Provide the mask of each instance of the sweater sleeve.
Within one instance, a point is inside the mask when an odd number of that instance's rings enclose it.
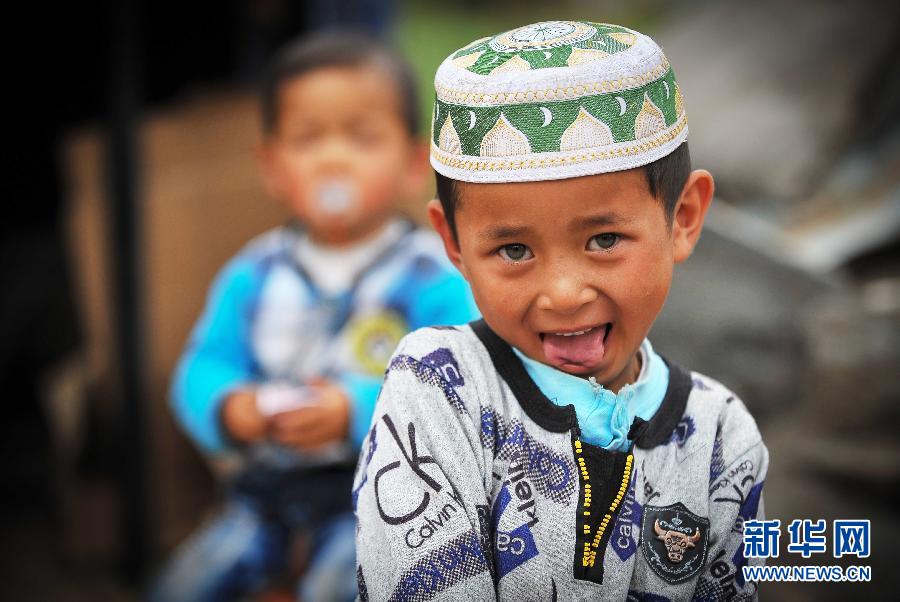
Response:
[[[177,366],[171,389],[171,401],[178,421],[199,446],[209,452],[222,452],[228,447],[228,441],[220,422],[220,405],[226,395],[241,385],[254,381],[256,371],[250,340],[252,312],[260,287],[259,267],[246,260],[236,259],[227,265],[216,278],[203,313],[193,331]]]
[[[361,600],[495,600],[488,543],[487,497],[479,432],[465,400],[473,394],[470,375],[461,370],[451,350],[434,343],[441,331],[426,328],[406,337],[392,358],[375,410],[372,425],[363,445],[353,491],[354,505],[358,520],[357,541],[358,577]]]
[[[700,576],[693,600],[710,600],[757,599],[757,584],[745,581],[742,568],[748,564],[763,564],[764,558],[745,558],[743,546],[744,521],[765,518],[762,492],[768,466],[768,452],[750,416],[739,401],[735,400],[743,414],[741,418],[726,425],[716,438],[714,445],[709,499],[710,527],[709,549],[705,566]],[[729,434],[741,442],[740,452],[732,453],[727,452]]]

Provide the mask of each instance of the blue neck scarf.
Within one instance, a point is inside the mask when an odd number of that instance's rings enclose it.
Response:
[[[669,378],[669,370],[666,364],[653,350],[649,340],[645,339],[638,351],[641,357],[641,370],[635,383],[624,385],[617,394],[605,388],[593,378],[586,379],[566,373],[527,357],[517,349],[513,348],[531,378],[546,397],[559,406],[574,405],[582,440],[590,444],[616,451],[627,451],[632,444],[626,436],[636,416],[649,421],[659,408],[667,390]]]

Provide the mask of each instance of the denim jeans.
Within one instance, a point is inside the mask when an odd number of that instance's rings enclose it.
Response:
[[[197,602],[238,600],[261,590],[284,568],[287,547],[292,537],[303,530],[311,535],[312,545],[310,562],[298,586],[298,593],[304,602],[354,600],[357,592],[355,552],[355,520],[352,513],[341,513],[313,525],[290,526],[276,517],[268,516],[252,498],[234,497],[228,501],[224,510],[182,544],[149,591],[147,599],[153,602]]]

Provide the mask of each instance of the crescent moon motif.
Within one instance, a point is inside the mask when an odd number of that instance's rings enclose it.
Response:
[[[670,89],[668,83],[665,81],[662,82],[662,83],[665,88],[666,94],[666,98],[668,99],[670,95]]]
[[[473,129],[476,122],[476,115],[474,111],[473,110],[469,110],[470,123],[469,124],[468,130],[469,130]]]
[[[540,107],[544,117],[543,123],[542,123],[541,127],[545,127],[551,122],[552,118],[552,114],[550,110],[546,107]]]
[[[626,111],[627,107],[626,102],[624,98],[620,96],[616,96],[615,98],[617,101],[619,105],[620,113],[619,111],[619,116],[623,116]]]

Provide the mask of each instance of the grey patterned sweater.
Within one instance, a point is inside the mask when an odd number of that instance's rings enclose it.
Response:
[[[743,521],[763,516],[762,488],[769,457],[754,421],[740,400],[717,382],[669,363],[670,380],[664,401],[651,421],[636,420],[628,436],[634,441],[631,452],[614,452],[582,443],[573,406],[556,406],[541,393],[509,346],[481,321],[465,327],[420,329],[405,338],[391,360],[369,432],[362,449],[352,494],[357,515],[358,582],[361,600],[710,600],[755,598],[757,585],[743,580]]]

